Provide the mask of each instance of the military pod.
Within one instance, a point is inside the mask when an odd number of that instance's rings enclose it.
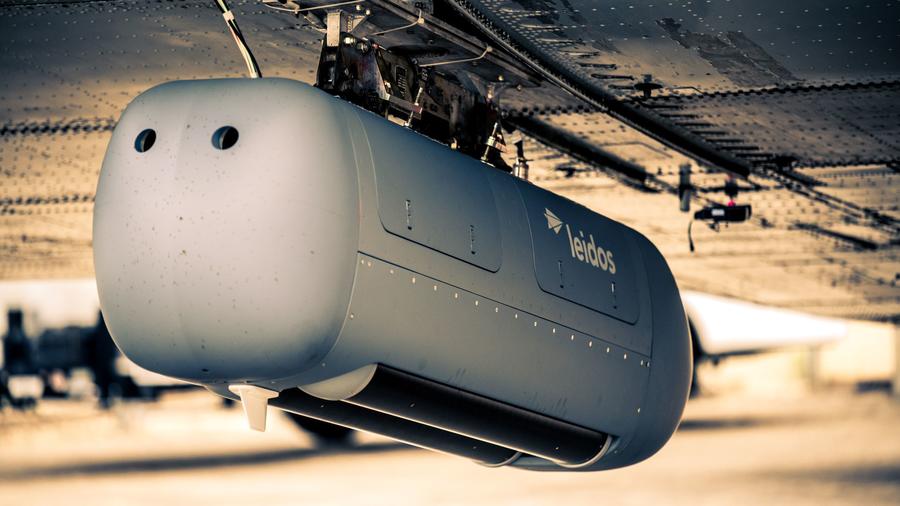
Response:
[[[94,258],[101,305],[114,341],[128,357],[145,368],[203,386],[233,399],[236,391],[262,391],[271,406],[497,466],[508,465],[540,470],[598,470],[625,466],[647,458],[665,445],[681,418],[691,378],[690,341],[682,303],[673,276],[658,250],[642,235],[570,201],[497,170],[305,84],[285,79],[229,79],[165,83],[142,94],[129,105],[115,129],[102,167],[94,213]]]

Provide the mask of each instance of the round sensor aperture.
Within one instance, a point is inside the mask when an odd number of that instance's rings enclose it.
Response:
[[[235,145],[238,139],[238,133],[237,129],[231,126],[223,126],[215,131],[212,137],[212,142],[214,147],[221,150],[228,149]]]
[[[138,134],[135,140],[134,146],[137,152],[142,153],[146,152],[154,145],[156,138],[156,132],[152,129],[145,129]]]

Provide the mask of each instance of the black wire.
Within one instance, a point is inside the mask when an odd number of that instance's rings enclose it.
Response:
[[[693,220],[690,220],[689,223],[687,232],[689,243],[689,249],[692,254],[695,250],[694,241],[693,243],[691,232]]]
[[[226,25],[229,29],[237,44],[241,53],[244,58],[252,77],[262,77],[258,64],[232,14],[232,19],[225,19]],[[214,0],[222,15],[227,14],[230,10],[225,0]]]

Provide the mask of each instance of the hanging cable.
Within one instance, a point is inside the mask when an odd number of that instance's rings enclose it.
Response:
[[[214,0],[221,13],[246,63],[251,78],[257,78],[262,77],[258,64],[250,50],[235,20],[235,16],[229,8],[224,0]]]
[[[687,234],[689,243],[689,249],[692,254],[695,250],[694,241],[693,243],[691,230],[692,228],[693,221],[692,219],[689,223],[687,230]]]

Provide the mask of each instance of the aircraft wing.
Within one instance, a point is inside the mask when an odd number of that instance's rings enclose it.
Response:
[[[702,293],[686,292],[681,295],[690,321],[691,330],[700,354],[704,356],[719,357],[738,354],[744,354],[785,347],[822,345],[836,342],[848,336],[848,326],[846,321],[771,307],[766,307]]]
[[[878,320],[896,319],[900,311],[898,280],[898,178],[900,114],[900,19],[895,2],[729,1],[678,3],[561,0],[369,1],[345,3],[356,34],[378,38],[379,43],[496,98],[508,122],[523,133],[531,180],[645,233],[665,254],[683,288],[826,315]],[[18,1],[0,3],[3,31],[0,148],[3,171],[0,204],[0,279],[91,277],[91,214],[98,172],[107,142],[124,106],[139,93],[166,80],[244,76],[243,61],[212,1]],[[328,1],[264,3],[248,0],[231,5],[264,74],[314,82]],[[751,222],[716,231],[694,226],[695,253],[688,250],[686,231],[691,215],[678,211],[682,166],[689,165],[692,209],[725,201],[724,186],[739,189],[738,202],[754,205]],[[272,143],[291,143],[289,131]]]

